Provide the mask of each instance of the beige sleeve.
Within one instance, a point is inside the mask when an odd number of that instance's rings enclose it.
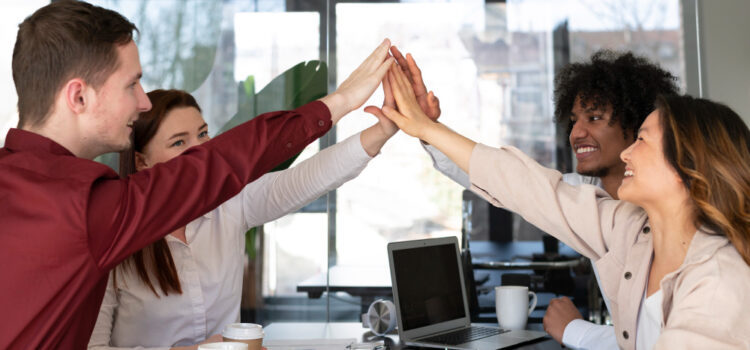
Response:
[[[470,179],[473,191],[482,196],[492,204],[515,212],[537,227],[555,237],[590,259],[597,260],[609,251],[615,240],[621,240],[614,231],[616,220],[632,221],[639,209],[632,205],[612,199],[601,189],[591,185],[572,186],[562,181],[562,174],[555,170],[544,167],[514,147],[492,148],[478,143],[472,153],[470,164]]]

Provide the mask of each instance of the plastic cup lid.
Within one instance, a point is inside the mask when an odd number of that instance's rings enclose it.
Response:
[[[258,339],[263,337],[263,331],[262,326],[257,324],[247,323],[234,323],[226,326],[222,333],[223,337],[233,339],[239,340],[243,340]]]

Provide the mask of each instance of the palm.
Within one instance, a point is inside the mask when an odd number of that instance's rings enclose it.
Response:
[[[439,117],[441,113],[438,99],[432,92],[428,92],[422,78],[421,70],[417,65],[411,54],[407,54],[405,58],[395,46],[391,46],[391,53],[396,60],[401,71],[404,73],[412,87],[418,104],[423,112],[431,119],[435,122]]]
[[[388,78],[386,77],[382,80],[384,95],[384,99],[381,109],[373,106],[369,106],[365,108],[365,112],[372,114],[378,118],[379,122],[378,124],[384,134],[390,136],[395,134],[399,130],[398,126],[385,116],[382,111],[382,107],[387,107],[395,109],[396,107],[395,101],[392,93]]]

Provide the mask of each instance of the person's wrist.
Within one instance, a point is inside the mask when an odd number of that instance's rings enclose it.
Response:
[[[439,128],[445,127],[441,123],[437,122],[432,122],[430,123],[425,123],[422,129],[421,134],[416,136],[423,142],[428,145],[430,144],[430,141],[435,133],[439,132]]]
[[[431,144],[423,139],[420,139],[421,142],[425,145],[429,146]],[[436,117],[435,119],[430,118],[430,120],[434,123],[439,123]]]
[[[331,114],[331,118],[334,124],[345,115],[350,112],[353,108],[348,104],[348,100],[346,96],[342,93],[337,90],[330,94],[320,99],[328,108]]]
[[[390,139],[393,136],[399,131],[398,127],[390,128],[382,124],[380,128],[378,128],[379,136],[386,140]]]

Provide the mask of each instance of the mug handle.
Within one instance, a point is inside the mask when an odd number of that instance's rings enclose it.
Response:
[[[528,315],[526,316],[529,316],[535,308],[537,303],[537,295],[532,291],[528,291],[528,295],[532,297],[530,305],[528,311]]]

